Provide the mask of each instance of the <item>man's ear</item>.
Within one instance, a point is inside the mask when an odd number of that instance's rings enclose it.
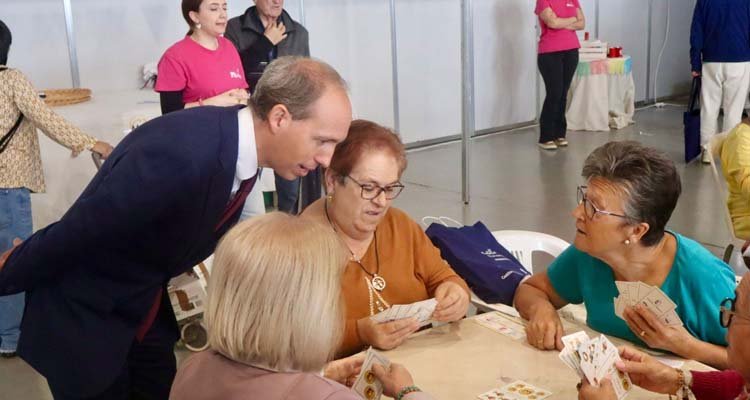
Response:
[[[274,133],[280,129],[286,128],[292,121],[292,117],[285,105],[281,104],[276,104],[269,112],[267,118],[272,132]]]

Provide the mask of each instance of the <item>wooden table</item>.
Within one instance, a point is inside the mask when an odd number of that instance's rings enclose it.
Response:
[[[413,375],[416,385],[440,400],[465,400],[474,399],[480,394],[516,380],[520,380],[554,392],[548,399],[577,399],[576,385],[579,381],[578,375],[559,360],[557,351],[540,351],[527,344],[524,337],[517,340],[489,329],[475,322],[476,316],[454,323],[445,325],[418,333],[398,348],[384,353],[392,361],[405,365]],[[667,395],[660,395],[635,387],[628,396],[627,400],[646,399],[666,399]],[[587,327],[563,319],[566,335],[583,329],[592,337],[598,334]],[[711,368],[693,361],[687,361],[683,367],[692,370],[711,370]],[[523,329],[519,318],[500,314],[517,324],[518,330]],[[618,346],[626,342],[613,338],[609,339]]]

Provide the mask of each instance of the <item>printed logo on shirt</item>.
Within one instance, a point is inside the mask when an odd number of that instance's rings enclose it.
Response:
[[[574,8],[575,6],[572,2],[568,2],[567,4],[566,2],[566,7],[570,8]]]
[[[239,74],[239,69],[238,69],[234,71],[230,71],[230,78],[233,79],[242,79],[242,77],[240,73]]]

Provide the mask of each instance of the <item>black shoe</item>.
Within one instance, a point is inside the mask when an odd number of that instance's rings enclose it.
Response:
[[[0,352],[0,357],[5,358],[13,358],[17,357],[17,353],[14,351],[10,352]]]

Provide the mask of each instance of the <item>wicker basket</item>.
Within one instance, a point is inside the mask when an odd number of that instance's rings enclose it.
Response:
[[[39,93],[47,105],[52,106],[60,106],[81,103],[91,99],[91,89],[77,88],[75,89],[49,89]]]

